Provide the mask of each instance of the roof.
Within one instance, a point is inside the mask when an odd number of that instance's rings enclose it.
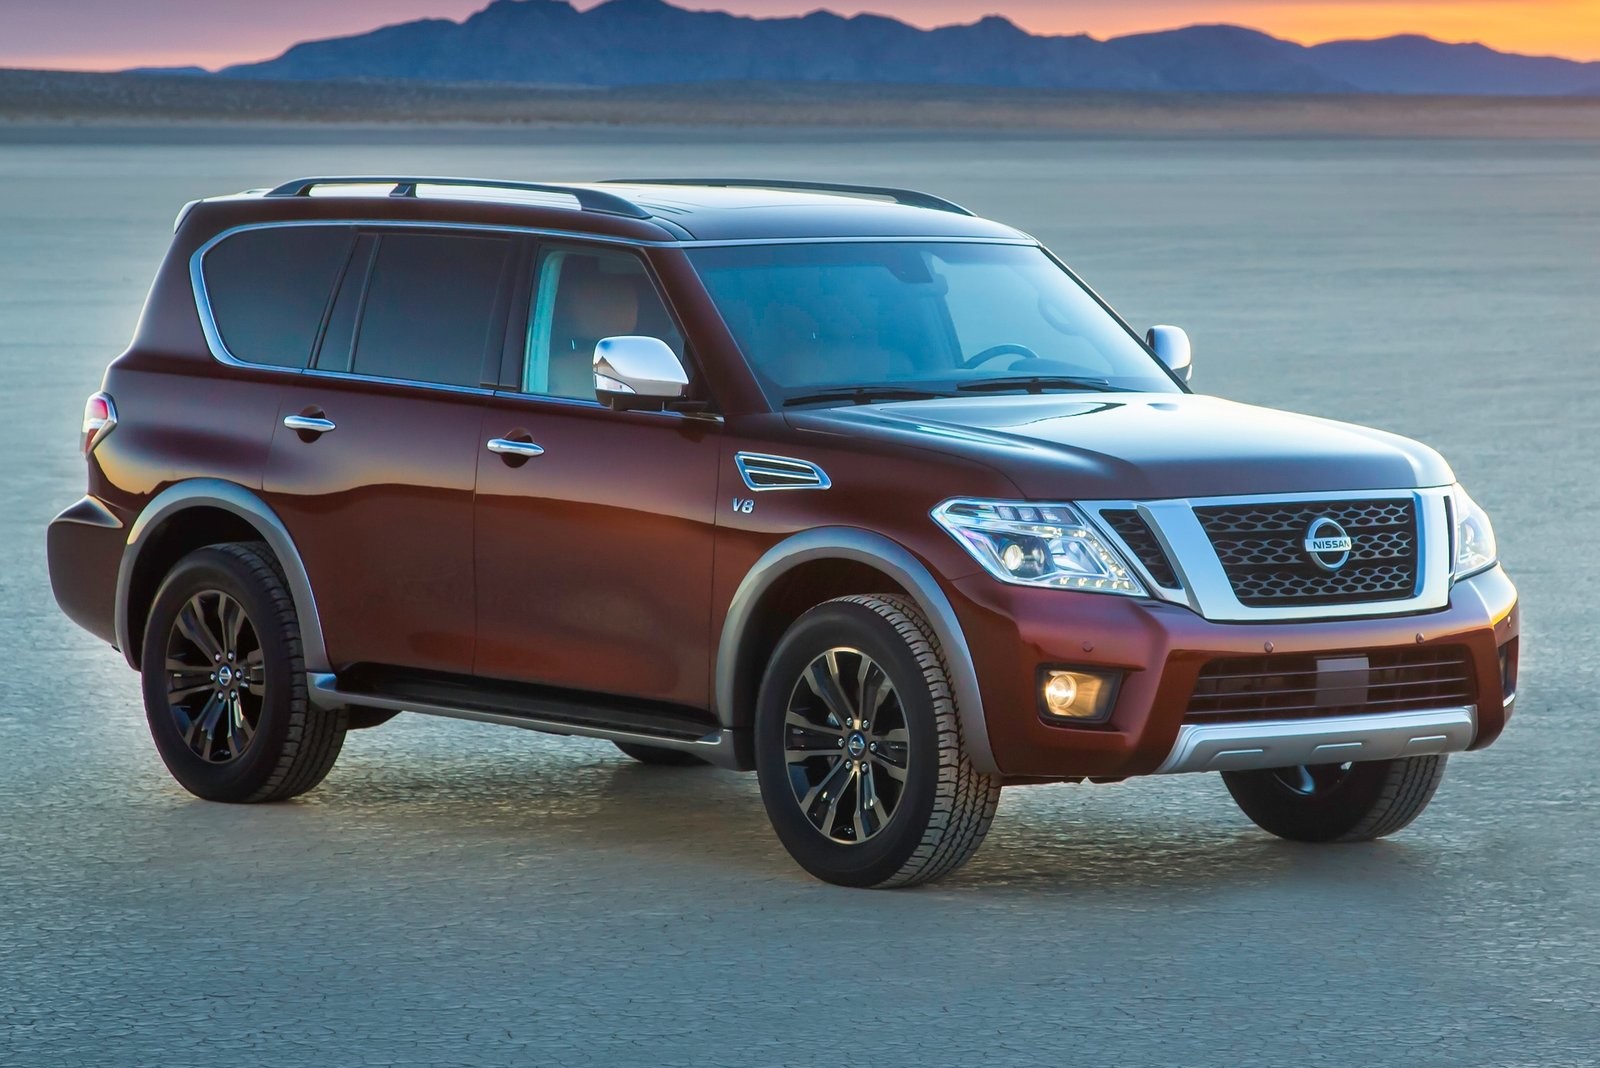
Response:
[[[927,193],[893,188],[743,179],[661,179],[584,183],[539,183],[486,179],[373,176],[297,179],[270,190],[251,191],[248,198],[288,206],[316,201],[318,206],[307,214],[329,215],[329,199],[369,198],[386,206],[374,216],[446,214],[452,222],[479,222],[549,228],[557,215],[560,229],[657,242],[705,242],[861,238],[919,238],[969,240],[1031,240],[1013,228],[975,216],[959,206]]]
[[[842,190],[642,183],[606,183],[602,188],[616,192],[652,213],[653,218],[669,220],[689,232],[695,240],[707,241],[800,238],[879,237],[924,237],[1018,239],[1026,236],[1011,228],[976,216],[954,207],[933,207],[934,198],[895,200]]]

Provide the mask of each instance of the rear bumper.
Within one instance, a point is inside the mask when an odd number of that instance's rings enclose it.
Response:
[[[982,689],[990,744],[1002,775],[1018,779],[1115,778],[1144,774],[1380,759],[1482,748],[1497,739],[1512,711],[1519,625],[1516,591],[1499,567],[1457,584],[1445,609],[1416,615],[1318,622],[1212,623],[1177,605],[1097,594],[1083,594],[1006,585],[982,575],[957,580],[950,588]],[[1369,714],[1236,722],[1186,722],[1186,712],[1201,671],[1213,658],[1361,652],[1455,646],[1466,650],[1475,700]],[[1038,710],[1039,672],[1048,665],[1123,672],[1115,707],[1105,724],[1068,726],[1042,720]]]
[[[116,594],[119,571],[128,533],[123,523],[104,502],[93,496],[85,496],[57,516],[49,525],[47,535],[47,553],[49,574],[54,595],[63,612],[75,623],[114,646],[116,642]]]

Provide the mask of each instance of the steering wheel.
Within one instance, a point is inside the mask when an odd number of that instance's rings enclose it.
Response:
[[[1026,345],[1013,343],[1004,343],[988,347],[962,363],[966,369],[975,369],[1006,356],[1017,356],[1029,360],[1036,360],[1040,359],[1037,353]]]

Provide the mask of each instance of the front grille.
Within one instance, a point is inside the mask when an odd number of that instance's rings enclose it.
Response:
[[[1415,592],[1419,557],[1416,505],[1412,498],[1196,507],[1194,513],[1209,537],[1240,603],[1250,607],[1313,606],[1373,602],[1411,598]],[[1314,522],[1322,518],[1332,519],[1351,537],[1352,545],[1348,560],[1336,570],[1324,570],[1308,554],[1303,544]]]
[[[1462,646],[1386,649],[1366,652],[1236,657],[1211,660],[1202,670],[1188,705],[1185,720],[1203,722],[1301,718],[1455,707],[1474,703],[1476,691],[1470,656]]]
[[[1103,510],[1101,517],[1114,532],[1120,537],[1159,586],[1175,590],[1180,586],[1176,575],[1155,534],[1140,514],[1132,509]]]

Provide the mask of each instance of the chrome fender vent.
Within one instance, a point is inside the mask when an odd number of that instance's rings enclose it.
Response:
[[[747,487],[754,492],[786,490],[828,489],[832,482],[821,468],[811,462],[785,457],[739,451],[735,457],[735,464]]]

